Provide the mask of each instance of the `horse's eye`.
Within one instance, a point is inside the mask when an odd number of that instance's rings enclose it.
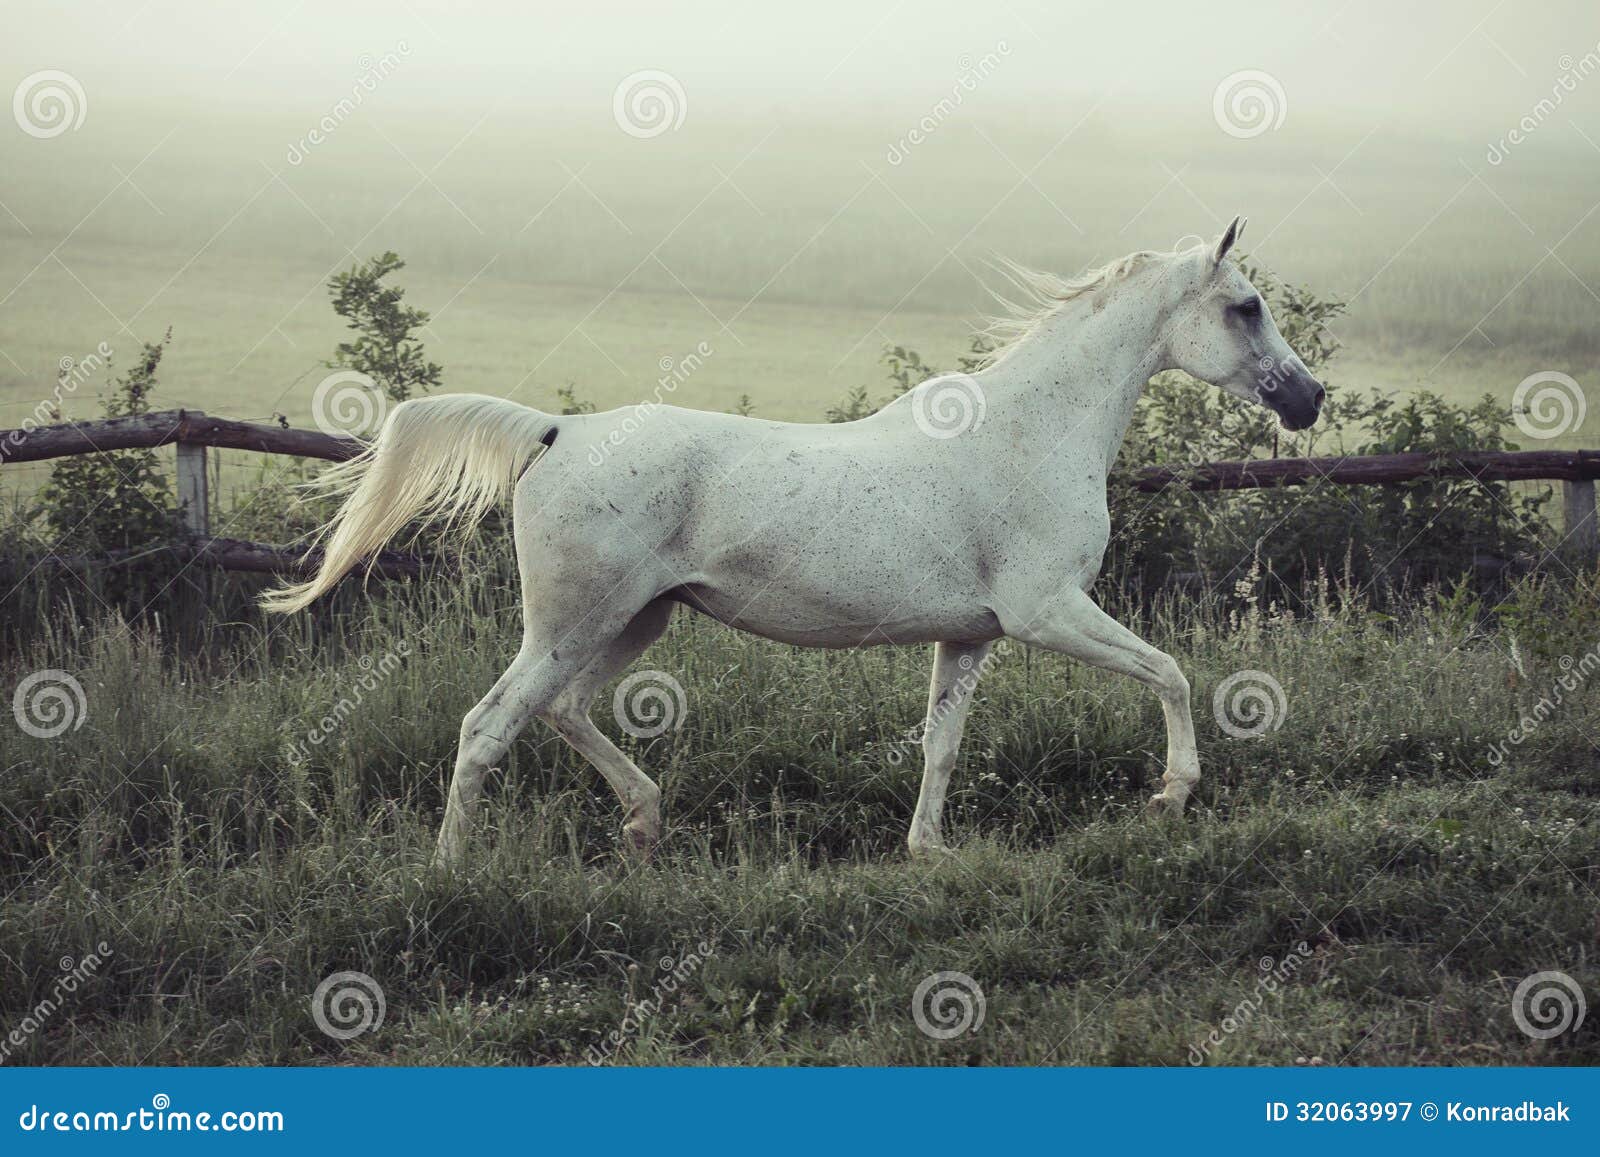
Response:
[[[1262,307],[1260,298],[1253,298],[1239,304],[1236,308],[1239,314],[1246,319],[1253,320],[1261,317]]]

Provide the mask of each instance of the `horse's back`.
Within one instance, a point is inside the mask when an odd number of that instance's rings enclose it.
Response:
[[[956,478],[940,477],[940,458],[886,420],[830,425],[779,422],[669,407],[566,417],[547,455],[528,472],[519,489],[519,530],[531,554],[576,557],[589,581],[600,584],[646,573],[661,591],[739,628],[784,641],[821,646],[993,637],[998,628],[983,598],[983,568],[972,532],[976,513]]]

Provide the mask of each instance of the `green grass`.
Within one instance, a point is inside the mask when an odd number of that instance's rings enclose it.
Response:
[[[1285,614],[1173,602],[1145,623],[1191,675],[1206,778],[1185,820],[1153,824],[1139,812],[1164,748],[1158,706],[1135,685],[1041,654],[1012,649],[982,686],[948,813],[955,854],[932,864],[907,861],[901,845],[919,774],[902,739],[921,709],[928,656],[920,649],[838,653],[784,649],[685,618],[638,665],[670,672],[687,692],[682,727],[650,742],[619,738],[664,786],[668,838],[648,866],[621,854],[617,810],[591,770],[537,726],[518,745],[495,789],[467,872],[440,876],[426,862],[459,718],[515,649],[516,613],[503,586],[487,577],[366,605],[348,593],[321,620],[281,622],[269,636],[243,615],[172,653],[152,637],[107,624],[62,627],[6,665],[7,684],[41,666],[73,671],[89,704],[84,726],[50,741],[1,730],[0,1024],[18,1024],[50,991],[62,958],[109,946],[108,963],[12,1055],[22,1063],[580,1063],[616,1029],[620,1063],[1184,1064],[1215,1029],[1211,1063],[1486,1064],[1594,1063],[1600,1056],[1595,1024],[1545,1043],[1523,1035],[1511,1019],[1511,991],[1524,975],[1553,968],[1600,992],[1592,954],[1600,853],[1593,687],[1582,685],[1499,766],[1489,753],[1596,636],[1592,589],[1519,592],[1498,624],[1441,606],[1393,619],[1356,607]],[[388,1013],[381,1029],[341,1044],[317,1030],[309,1006],[319,981],[338,970],[364,971],[383,987]],[[944,1043],[922,1034],[910,1014],[913,989],[938,970],[969,973],[987,997],[982,1029]],[[1259,739],[1229,739],[1212,717],[1211,691],[1239,669],[1268,671],[1286,690],[1282,726]],[[300,766],[287,752],[402,637],[412,652]],[[711,950],[652,1015],[629,1017],[630,1006],[702,943]],[[1224,1033],[1261,979],[1260,959],[1305,955],[1291,978]],[[596,717],[616,735],[605,696]]]

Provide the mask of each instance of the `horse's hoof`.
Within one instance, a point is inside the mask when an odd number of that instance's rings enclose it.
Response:
[[[650,862],[659,839],[658,832],[628,825],[623,828],[623,833],[628,840],[634,857],[642,862]]]
[[[942,842],[928,842],[908,843],[908,850],[912,859],[927,862],[934,862],[954,854],[953,850]]]
[[[1182,816],[1184,808],[1184,801],[1169,796],[1165,794],[1156,794],[1149,799],[1145,807],[1145,814],[1153,819],[1172,818],[1178,818]]]

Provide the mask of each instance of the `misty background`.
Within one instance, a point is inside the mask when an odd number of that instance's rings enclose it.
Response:
[[[649,396],[664,363],[706,343],[715,351],[674,400],[724,409],[748,393],[760,415],[814,419],[850,385],[881,386],[883,344],[904,343],[949,366],[989,310],[995,256],[1062,271],[1219,230],[1235,212],[1251,217],[1243,249],[1282,277],[1351,302],[1333,383],[1505,397],[1526,374],[1558,369],[1593,391],[1600,351],[1600,12],[1593,4],[1359,3],[1264,9],[1257,5],[822,2],[786,9],[723,3],[527,6],[409,1],[396,4],[0,4],[0,95],[14,96],[0,146],[0,425],[47,394],[61,362],[108,344],[122,359],[173,327],[159,401],[248,418],[281,411],[300,421],[340,329],[323,288],[330,273],[389,247],[405,256],[408,300],[435,313],[425,337],[450,389],[489,392],[548,407],[562,385],[605,406]],[[24,80],[48,70],[71,76],[74,128],[25,131]],[[667,123],[625,125],[617,91],[640,72],[667,101]],[[1265,99],[1264,124],[1218,98],[1243,85]],[[68,401],[71,416],[93,416],[92,389]]]

